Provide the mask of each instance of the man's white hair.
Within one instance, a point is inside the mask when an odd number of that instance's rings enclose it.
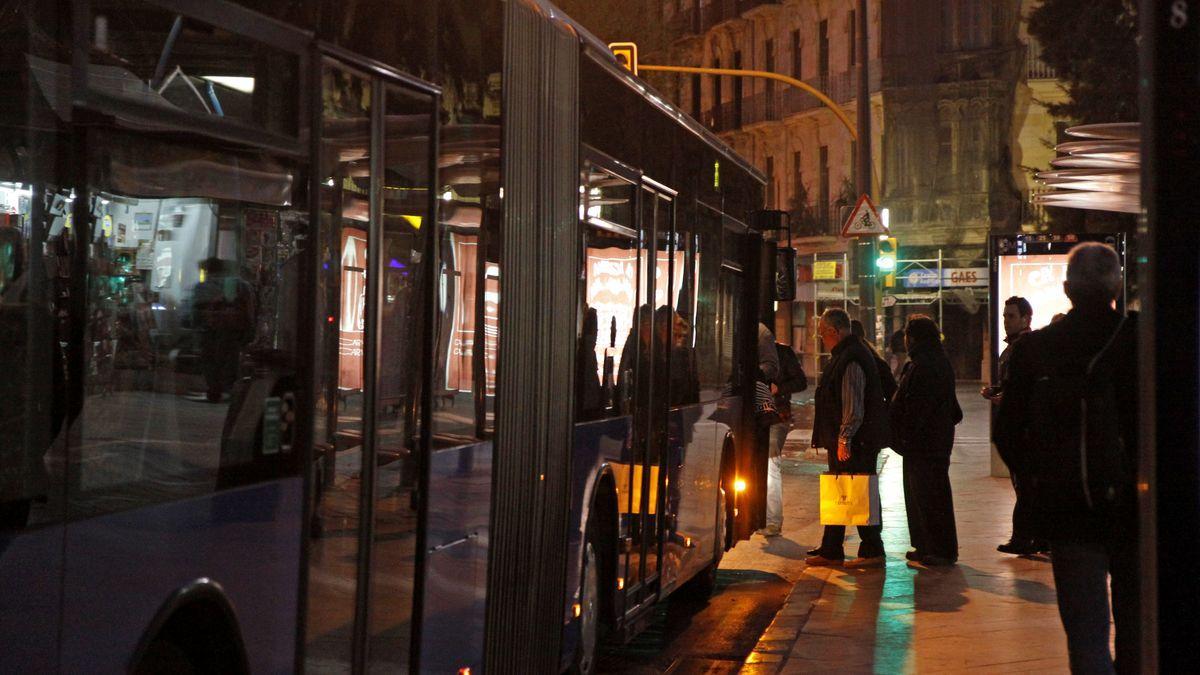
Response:
[[[1115,251],[1109,246],[1096,242],[1085,242],[1073,247],[1069,253],[1066,277],[1072,296],[1099,298],[1109,302],[1119,296],[1122,286],[1122,275],[1120,259]]]

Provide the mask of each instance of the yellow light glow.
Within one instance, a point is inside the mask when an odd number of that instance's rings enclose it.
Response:
[[[458,670],[458,674],[461,675],[471,675],[471,671],[470,667],[463,667]]]
[[[618,590],[623,590],[625,586],[625,582],[624,578],[618,578],[617,583]]]
[[[685,548],[691,548],[692,546],[692,540],[690,537],[686,537],[685,540]]]
[[[735,480],[734,485],[735,492],[740,493],[745,491],[747,487],[745,480],[739,478]]]
[[[402,215],[401,217],[414,227],[414,229],[420,229],[424,220],[421,216],[411,215]]]
[[[573,605],[573,616],[578,619],[581,615],[581,606],[578,602]]]

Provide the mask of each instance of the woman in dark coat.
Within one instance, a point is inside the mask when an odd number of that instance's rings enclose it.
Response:
[[[952,565],[957,561],[958,547],[950,482],[948,474],[955,426],[963,417],[955,393],[955,375],[941,343],[939,327],[932,319],[919,315],[909,320],[904,331],[910,361],[903,370],[890,412],[893,436],[893,449],[903,456],[903,483],[911,545],[915,550],[907,555],[908,559],[928,565]]]

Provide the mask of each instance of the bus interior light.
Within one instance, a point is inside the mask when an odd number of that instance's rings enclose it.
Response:
[[[618,590],[623,590],[625,586],[625,582],[624,578],[618,578],[617,581],[617,586]]]
[[[734,485],[735,492],[740,493],[745,491],[747,487],[745,480],[739,478],[735,480]]]
[[[579,618],[581,615],[581,603],[573,603],[572,610],[574,618]]]

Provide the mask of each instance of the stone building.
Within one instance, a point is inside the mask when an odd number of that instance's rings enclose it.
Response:
[[[943,260],[943,267],[979,271],[987,267],[988,234],[1042,229],[1045,217],[1028,204],[1036,190],[1031,172],[1048,166],[1057,132],[1066,125],[1050,117],[1043,104],[1064,95],[1029,41],[1021,20],[1037,0],[868,0],[868,74],[872,123],[872,198],[889,212],[889,225],[899,244],[899,260]],[[845,303],[854,315],[858,296],[855,269],[838,261],[854,257],[840,234],[844,206],[852,206],[862,189],[854,184],[856,145],[849,130],[813,95],[766,79],[642,73],[661,92],[717,132],[768,176],[767,205],[792,213],[793,243],[800,256],[798,301],[778,307],[776,334],[805,354],[808,367],[816,366],[815,316],[828,305]],[[797,78],[828,94],[854,120],[858,112],[857,0],[658,0],[653,19],[634,23],[597,16],[597,31],[604,40],[645,40],[640,59],[645,63],[767,70]],[[907,288],[902,274],[883,293],[900,298],[896,306],[878,309],[880,332],[885,335],[901,327],[905,315],[920,312],[939,318],[959,377],[978,378],[983,371],[988,324],[986,275],[975,275],[975,286],[957,286],[940,292]],[[564,1],[563,5],[587,26],[595,3],[612,9],[623,2],[591,3]],[[813,281],[814,269],[840,275],[831,281]],[[630,11],[645,12],[646,0],[625,0]]]

